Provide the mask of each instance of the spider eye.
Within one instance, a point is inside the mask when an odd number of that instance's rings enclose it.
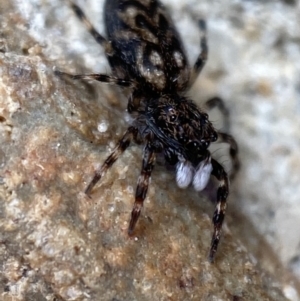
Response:
[[[207,149],[209,147],[210,143],[210,142],[205,140],[201,140],[201,142],[202,148]]]
[[[179,136],[179,138],[178,139],[180,143],[185,144],[188,142],[188,138],[185,136]]]
[[[177,119],[178,115],[175,109],[171,107],[169,107],[167,112],[168,118],[170,122],[175,122]]]
[[[173,122],[177,119],[177,116],[175,115],[171,115],[170,117],[170,121]]]
[[[211,136],[211,141],[214,142],[218,139],[218,135],[217,132],[213,132]]]
[[[188,143],[186,147],[189,152],[198,152],[199,148],[199,143],[196,141],[192,141]]]

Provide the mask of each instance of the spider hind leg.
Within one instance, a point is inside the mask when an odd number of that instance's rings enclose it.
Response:
[[[57,70],[55,70],[54,73],[56,76],[69,78],[72,80],[82,80],[80,79],[89,80],[94,80],[110,84],[115,84],[122,87],[132,87],[135,85],[132,81],[115,77],[110,75],[100,74],[76,74],[74,75]]]
[[[107,53],[110,48],[110,44],[94,27],[87,18],[81,8],[71,1],[70,0],[68,1],[70,6],[76,15],[85,25],[90,33],[98,44],[99,44],[103,47],[106,52]]]

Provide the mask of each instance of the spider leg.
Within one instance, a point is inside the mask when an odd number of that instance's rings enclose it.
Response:
[[[57,70],[54,71],[55,75],[62,77],[62,76],[67,77],[74,80],[82,79],[89,80],[94,80],[107,83],[116,84],[123,87],[133,87],[134,85],[133,81],[123,79],[108,75],[102,74],[83,74],[73,75],[63,72]],[[113,51],[111,47],[111,43],[108,41],[97,31],[86,17],[80,7],[79,7],[70,0],[68,0],[69,4],[77,16],[85,25],[92,36],[93,36],[97,43],[101,45],[104,49],[107,56],[113,55]]]
[[[230,135],[222,132],[218,132],[218,142],[224,142],[229,144],[229,152],[232,162],[232,169],[230,175],[230,180],[233,180],[235,177],[240,167],[240,162],[238,156],[238,146],[234,138]]]
[[[61,77],[65,77],[69,78],[73,80],[85,79],[86,80],[94,80],[111,84],[115,84],[124,87],[133,87],[134,85],[133,81],[123,79],[108,75],[102,74],[81,74],[75,75],[69,74],[55,69],[54,74]]]
[[[106,53],[108,53],[111,47],[110,48],[110,43],[100,34],[98,32],[93,26],[90,22],[86,17],[84,13],[81,9],[80,7],[79,7],[70,0],[68,0],[69,4],[77,16],[85,25],[90,33],[96,41],[99,44],[103,47]]]
[[[96,184],[102,177],[106,172],[120,156],[127,148],[134,137],[136,137],[138,129],[134,127],[129,127],[121,139],[118,143],[116,147],[113,151],[105,161],[101,167],[96,171],[94,176],[92,180],[89,184],[85,191],[86,194],[89,195]]]
[[[222,99],[218,97],[213,97],[205,102],[205,105],[208,110],[211,110],[215,108],[216,107],[219,109],[224,117],[224,127],[226,130],[226,132],[229,128],[229,112]]]
[[[130,224],[129,222],[128,233],[131,236],[133,233],[136,224],[140,214],[141,209],[143,205],[144,200],[146,197],[147,192],[149,184],[151,173],[154,167],[155,155],[154,149],[150,146],[149,142],[145,148],[143,154],[143,161],[142,166],[141,173],[138,179],[135,198],[135,202],[132,210]]]
[[[220,181],[220,185],[217,191],[217,203],[212,220],[214,225],[214,230],[211,243],[211,246],[208,258],[210,262],[214,262],[214,257],[220,240],[222,224],[224,219],[227,205],[226,200],[228,196],[229,192],[229,181],[228,176],[224,169],[216,160],[212,159],[211,161],[213,169],[212,174]]]
[[[224,142],[229,144],[229,152],[232,162],[232,170],[230,176],[230,180],[233,180],[238,170],[239,170],[240,164],[238,157],[238,146],[234,138],[230,135],[223,132],[218,132],[218,142]],[[229,112],[225,105],[223,100],[217,96],[206,101],[205,105],[209,111],[216,107],[220,110],[224,117],[224,127],[227,131],[229,128]]]
[[[206,24],[204,20],[199,20],[199,27],[201,31],[201,39],[200,41],[201,51],[195,63],[191,72],[189,83],[189,87],[191,87],[194,83],[196,79],[202,70],[207,60],[208,53],[208,49],[206,37]]]

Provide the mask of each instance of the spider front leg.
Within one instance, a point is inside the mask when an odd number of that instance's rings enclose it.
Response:
[[[196,79],[202,70],[207,60],[208,53],[208,49],[206,37],[206,24],[204,20],[199,20],[199,27],[201,31],[201,39],[200,41],[201,51],[191,71],[191,73],[189,81],[189,87],[191,87],[194,83]]]
[[[143,154],[143,160],[141,173],[138,179],[135,197],[135,202],[132,210],[130,224],[129,222],[128,233],[131,236],[133,233],[134,229],[139,217],[141,209],[142,209],[143,203],[146,197],[147,192],[152,171],[154,167],[155,158],[155,154],[154,150],[149,143],[145,146],[145,148]]]
[[[214,257],[218,246],[221,234],[221,231],[227,205],[226,200],[228,196],[229,192],[229,181],[228,176],[224,169],[216,160],[212,159],[211,162],[213,168],[212,173],[220,182],[220,185],[217,191],[217,203],[213,217],[214,230],[211,243],[211,246],[208,258],[210,262],[214,262]]]
[[[220,143],[224,143],[222,142],[229,144],[229,152],[232,162],[232,170],[230,174],[230,180],[233,180],[240,166],[240,162],[238,156],[238,147],[237,143],[234,138],[230,135],[226,133],[218,131],[218,140],[216,140]],[[206,101],[205,105],[207,109],[211,110],[216,107],[219,109],[224,117],[224,127],[227,131],[229,128],[229,112],[225,105],[223,100],[217,96]]]
[[[229,154],[231,158],[232,162],[232,169],[230,173],[230,180],[232,181],[235,177],[240,167],[240,163],[238,155],[238,147],[237,143],[234,138],[230,135],[222,132],[218,132],[218,142],[223,142],[229,144]]]
[[[136,138],[138,132],[137,128],[133,127],[129,127],[121,139],[118,143],[116,147],[111,154],[105,161],[103,165],[96,171],[94,176],[92,180],[86,189],[85,192],[88,196],[90,194],[93,188],[96,184],[103,176],[106,172],[120,156],[127,148],[132,140],[132,139]]]
[[[229,112],[223,101],[220,97],[213,97],[205,102],[205,107],[209,110],[211,110],[215,108],[218,108],[222,114],[224,119],[224,125],[223,127],[227,132],[229,128]]]

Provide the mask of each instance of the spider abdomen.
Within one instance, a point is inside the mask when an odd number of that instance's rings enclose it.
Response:
[[[113,50],[113,55],[109,57],[109,61],[114,73],[121,74],[125,77],[136,80],[138,83],[157,91],[180,91],[186,89],[189,79],[189,68],[188,64],[181,40],[166,10],[163,5],[156,1],[127,0],[127,1],[110,0],[106,1],[105,10],[105,21],[107,37],[111,43]]]

